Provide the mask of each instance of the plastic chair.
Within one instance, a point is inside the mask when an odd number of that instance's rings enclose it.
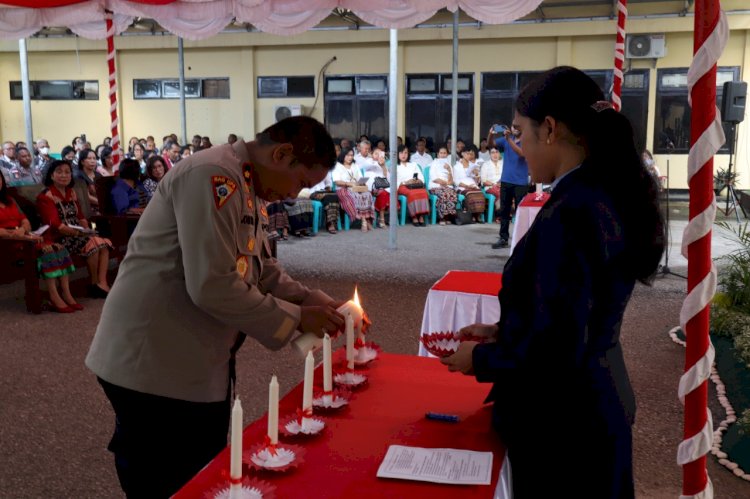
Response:
[[[313,217],[312,230],[313,234],[317,234],[319,229],[323,209],[323,205],[321,201],[315,200],[310,200],[313,207]]]
[[[487,201],[488,206],[487,207],[487,213],[486,218],[488,223],[491,223],[494,219],[494,210],[496,198],[494,194],[488,194],[483,186],[482,190]]]

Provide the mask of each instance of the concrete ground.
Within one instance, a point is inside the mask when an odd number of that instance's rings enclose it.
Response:
[[[102,300],[81,299],[86,309],[81,313],[28,315],[23,308],[21,285],[0,287],[0,491],[1,498],[117,498],[121,497],[111,455],[105,450],[113,427],[113,414],[92,374],[82,364],[101,312]],[[497,224],[416,228],[409,226],[398,228],[398,250],[388,250],[388,229],[377,229],[364,235],[357,230],[331,235],[325,232],[308,239],[294,239],[279,243],[278,255],[292,275],[309,285],[321,288],[341,300],[351,296],[355,285],[373,321],[372,338],[387,352],[416,354],[424,301],[431,285],[450,269],[501,272],[509,250],[492,250],[489,245],[496,240]],[[677,385],[683,369],[684,350],[670,341],[666,333],[677,324],[686,284],[681,278],[671,275],[658,276],[652,287],[637,286],[623,322],[623,345],[638,404],[634,438],[634,460],[637,496],[645,498],[674,498],[680,494],[681,470],[675,463],[676,449],[682,438],[682,408],[677,398]],[[277,373],[283,393],[301,380],[301,362],[289,348],[271,353],[249,340],[238,355],[238,391],[245,407],[246,424],[265,413],[268,379]],[[709,456],[708,467],[718,498],[750,498],[750,485],[733,476]],[[684,221],[676,205],[669,265],[675,273],[685,274],[686,263],[677,250]],[[723,232],[717,229],[713,242],[714,254],[725,254],[735,247]],[[557,459],[559,450],[550,448],[550,456]],[[714,414],[714,421],[719,422],[724,414]],[[554,422],[554,408],[549,415]]]

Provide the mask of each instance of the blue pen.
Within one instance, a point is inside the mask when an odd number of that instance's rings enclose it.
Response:
[[[432,412],[428,412],[425,414],[425,418],[439,421],[455,423],[459,422],[459,418],[457,415],[437,413]]]

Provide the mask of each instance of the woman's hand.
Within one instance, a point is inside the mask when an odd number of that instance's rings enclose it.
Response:
[[[461,342],[456,353],[448,357],[440,359],[441,363],[447,366],[450,372],[460,372],[467,375],[473,374],[473,350],[478,343],[474,341],[464,341],[466,342]]]
[[[463,337],[467,337],[482,338],[486,341],[496,341],[498,332],[498,326],[495,324],[488,324],[476,323],[459,329],[459,334]]]

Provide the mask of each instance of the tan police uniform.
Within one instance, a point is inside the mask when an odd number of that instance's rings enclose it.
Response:
[[[250,181],[242,172],[250,167],[246,143],[239,141],[232,145],[217,146],[183,160],[163,178],[130,239],[127,253],[105,305],[85,363],[93,372],[109,383],[140,392],[195,402],[218,402],[226,399],[229,380],[230,351],[241,331],[271,349],[280,349],[292,337],[300,322],[300,304],[320,305],[332,300],[324,292],[311,290],[289,277],[277,260],[271,257],[263,225],[267,223],[267,214]]]

